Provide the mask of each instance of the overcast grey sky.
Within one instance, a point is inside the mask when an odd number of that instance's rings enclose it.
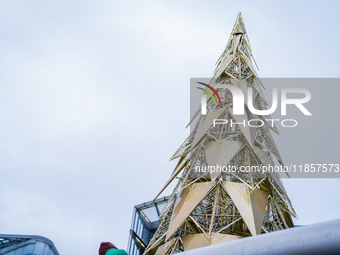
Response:
[[[37,234],[51,239],[62,255],[81,254],[96,254],[101,241],[110,241],[121,248],[126,249],[133,206],[153,199],[170,175],[176,163],[168,161],[190,132],[185,127],[189,120],[189,82],[191,77],[211,77],[215,63],[225,46],[238,12],[242,12],[256,61],[260,69],[259,77],[339,77],[340,60],[339,41],[339,1],[119,1],[31,1],[1,0],[0,5],[0,172],[0,233],[15,234]],[[295,224],[307,224],[339,218],[340,179],[307,180],[291,179],[283,181],[299,217]],[[306,163],[314,163],[316,156],[325,163],[339,163],[339,148],[338,121],[328,129],[313,116],[312,127],[285,132],[281,129],[281,136],[273,135],[284,161],[289,162],[300,154]],[[328,93],[336,100],[340,89],[333,88]],[[333,103],[334,117],[338,117],[338,101]],[[312,100],[317,99],[319,95],[312,92]],[[323,94],[324,103],[331,104]]]

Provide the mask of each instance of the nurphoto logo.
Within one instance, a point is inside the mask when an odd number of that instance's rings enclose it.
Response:
[[[223,103],[220,96],[216,90],[217,89],[228,89],[232,95],[233,115],[245,115],[245,97],[242,90],[238,87],[233,85],[217,84],[213,87],[207,84],[200,82],[196,82],[204,86],[207,88],[196,87],[206,92],[201,95],[201,111],[202,115],[207,115],[207,108],[208,94],[216,106],[218,105],[213,94],[217,97],[221,107],[223,107]],[[304,88],[290,87],[281,88],[281,116],[287,116],[287,104],[295,105],[304,115],[308,116],[312,115],[303,104],[307,103],[311,99],[311,95],[310,91]],[[250,112],[256,115],[269,115],[275,112],[278,106],[278,89],[273,87],[272,94],[272,105],[270,109],[260,110],[255,108],[253,102],[253,87],[247,87],[247,105]],[[297,121],[293,119],[264,119],[273,126],[275,121],[280,121],[283,127],[293,127],[297,126]],[[260,119],[250,119],[247,124],[252,127],[260,127],[264,125],[264,121]],[[296,93],[303,94],[304,98],[297,98],[293,99],[287,98],[287,93]],[[214,125],[228,124],[228,120],[224,119],[214,119]],[[234,122],[234,124],[239,124],[246,125],[245,119],[243,122],[239,123]],[[293,122],[293,125],[288,125],[287,122]],[[233,121],[230,119],[230,125],[233,125]],[[213,92],[211,93],[208,89],[209,89]]]

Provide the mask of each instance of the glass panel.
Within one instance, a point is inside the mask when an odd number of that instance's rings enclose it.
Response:
[[[143,228],[143,226],[140,219],[138,221],[138,229],[137,234],[140,238]]]
[[[138,247],[136,243],[135,245],[134,254],[138,255],[139,254],[138,251]]]
[[[156,231],[156,228],[155,230],[149,231],[149,242],[151,240]]]
[[[136,233],[137,229],[137,222],[139,217],[139,213],[136,212],[135,215],[134,220],[134,224],[133,229]]]
[[[14,249],[18,246],[18,243],[13,243],[15,244],[10,244],[12,245],[8,246],[2,250],[0,250],[0,253],[2,253],[6,251],[10,251],[13,250],[10,254],[14,254],[13,255],[15,254],[15,250]],[[10,253],[6,253],[6,255],[8,254]]]
[[[161,213],[165,206],[167,202],[168,201],[162,201],[164,202],[157,203],[157,207],[158,207],[160,213]]]
[[[23,255],[32,255],[34,247],[34,244],[30,244],[24,247]]]
[[[158,216],[155,206],[152,206],[152,207],[145,209],[141,211],[143,216],[145,215],[147,219],[146,221],[150,220],[149,221],[151,222],[156,221],[158,220]]]
[[[15,251],[15,255],[22,255],[23,253],[23,248],[20,248]]]
[[[133,246],[132,255],[136,254],[135,253],[135,245],[136,247],[135,243]]]
[[[44,255],[52,255],[53,253],[49,245],[47,245],[45,246]]]
[[[139,237],[141,237],[144,229],[145,227],[142,221],[140,219],[140,224]]]
[[[139,223],[138,225],[139,221],[139,218],[137,218],[136,223],[135,233],[138,235]]]
[[[4,252],[8,251],[9,248],[13,248],[11,246],[7,246],[7,247],[0,249],[0,253],[4,253]]]
[[[146,244],[148,244],[149,240],[149,232],[147,228],[144,228],[143,231],[143,233],[141,237],[142,241]]]
[[[44,253],[45,243],[38,241],[37,241],[35,245],[33,255],[42,255]]]

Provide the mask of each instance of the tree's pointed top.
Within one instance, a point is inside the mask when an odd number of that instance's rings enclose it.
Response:
[[[233,35],[238,34],[243,34],[246,38],[248,42],[249,46],[250,46],[249,40],[247,34],[247,33],[244,22],[241,11],[238,14],[232,30],[230,37],[233,37]],[[228,39],[231,40],[231,38]]]
[[[230,34],[237,34],[239,33],[246,34],[246,32],[244,24],[242,15],[241,11],[240,11],[237,16],[236,20],[234,24],[234,26],[232,30],[232,33]]]
[[[250,54],[251,56],[251,51],[252,51],[247,33],[242,15],[241,10],[238,14],[226,46],[222,54],[216,63],[217,67],[215,71],[215,73],[219,65],[225,58],[227,56],[232,53],[233,53],[234,43],[234,37],[240,35],[244,40],[247,45]]]

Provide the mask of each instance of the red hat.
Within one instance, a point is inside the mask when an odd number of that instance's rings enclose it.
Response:
[[[99,249],[99,255],[105,255],[108,250],[113,248],[116,249],[117,249],[117,247],[111,243],[109,242],[102,242]]]

